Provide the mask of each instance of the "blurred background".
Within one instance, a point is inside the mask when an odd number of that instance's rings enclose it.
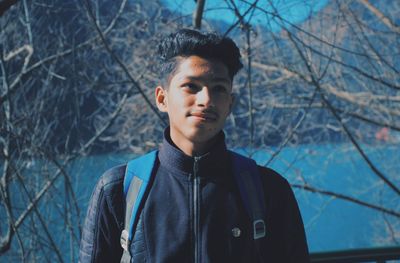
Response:
[[[256,159],[259,164],[274,168],[291,183],[299,203],[305,225],[310,251],[315,252],[400,246],[400,2],[388,0],[224,0],[215,1],[186,0],[81,0],[0,0],[0,262],[76,262],[82,226],[91,192],[97,180],[105,170],[158,147],[168,118],[156,111],[154,101],[154,87],[159,84],[157,62],[154,53],[160,38],[180,28],[195,28],[207,31],[216,31],[232,38],[240,46],[244,67],[235,80],[234,88],[237,98],[233,112],[227,120],[225,130],[229,147]]]

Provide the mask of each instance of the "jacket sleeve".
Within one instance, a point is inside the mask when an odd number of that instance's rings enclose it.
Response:
[[[122,249],[120,245],[120,235],[123,228],[123,215],[124,211],[123,188],[123,179],[125,166],[119,166],[108,170],[99,180],[92,194],[89,204],[83,228],[79,254],[79,263],[120,262],[122,254]]]

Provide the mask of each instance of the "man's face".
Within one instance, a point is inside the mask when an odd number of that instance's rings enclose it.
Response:
[[[180,147],[182,143],[201,144],[209,142],[218,134],[223,127],[226,119],[230,112],[233,100],[232,93],[232,81],[229,75],[227,67],[221,61],[210,59],[206,59],[196,56],[191,56],[186,58],[182,58],[177,67],[176,74],[172,76],[168,89],[165,89],[160,86],[156,88],[156,100],[158,108],[162,111],[168,113],[170,125],[170,135],[174,143]]]

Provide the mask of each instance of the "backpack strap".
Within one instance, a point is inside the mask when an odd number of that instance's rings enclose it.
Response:
[[[266,230],[265,221],[266,216],[265,199],[259,169],[255,161],[249,158],[243,156],[232,151],[230,151],[232,159],[234,175],[246,210],[252,222],[253,228],[253,239],[257,240],[266,236]]]
[[[120,242],[123,249],[123,255],[121,259],[121,263],[126,263],[130,262],[131,256],[130,257],[129,247],[133,237],[133,227],[138,218],[138,213],[139,207],[147,189],[157,157],[158,151],[153,151],[136,159],[132,160],[127,163],[124,180],[123,187],[126,205],[124,228],[121,234]]]

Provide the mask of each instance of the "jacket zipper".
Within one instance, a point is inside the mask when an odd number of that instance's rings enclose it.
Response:
[[[200,249],[200,241],[201,243],[200,236],[200,189],[200,179],[198,175],[198,163],[201,158],[202,157],[194,157],[193,178],[193,197],[194,225],[194,262],[197,263],[201,262],[200,259],[201,252],[199,251]]]

